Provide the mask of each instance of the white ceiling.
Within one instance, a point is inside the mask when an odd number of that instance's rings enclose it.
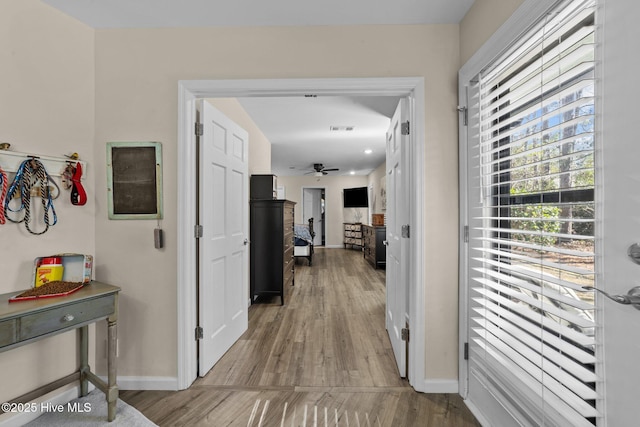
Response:
[[[165,27],[257,26],[349,25],[388,24],[423,24],[458,23],[469,9],[474,0],[326,0],[320,1],[298,0],[99,0],[42,0],[65,13],[76,18],[94,28],[140,28]]]
[[[327,168],[340,168],[338,172],[330,172],[330,175],[347,175],[353,172],[358,175],[367,175],[385,160],[385,148],[386,132],[399,99],[395,97],[341,97],[337,96],[311,97],[294,97],[262,98],[240,98],[239,102],[272,144],[272,172],[278,176],[301,175],[312,172],[314,163],[321,163]],[[331,131],[331,126],[344,127],[353,127],[352,131]],[[373,151],[369,154],[365,153],[366,148]]]
[[[325,0],[321,1],[295,0],[41,0],[48,4],[94,28],[148,28],[171,27],[346,25],[393,24],[426,24],[459,23],[475,0]],[[277,175],[301,175],[311,171],[313,163],[321,163],[328,168],[336,167],[341,170],[330,174],[348,174],[352,171],[360,175],[367,174],[384,161],[385,132],[399,99],[391,97],[330,97],[304,98],[281,97],[277,98],[244,98],[241,103],[272,144],[272,170]],[[330,126],[355,126],[352,132],[329,132]],[[374,150],[370,155],[364,154],[366,148]]]

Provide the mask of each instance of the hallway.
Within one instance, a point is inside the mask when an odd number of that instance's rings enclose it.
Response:
[[[158,425],[261,426],[404,426],[461,427],[478,425],[457,395],[429,394],[416,393],[398,374],[384,324],[384,270],[375,270],[365,262],[360,251],[318,248],[315,253],[313,265],[309,267],[305,258],[296,262],[295,287],[285,290],[285,306],[279,306],[279,297],[265,304],[254,304],[249,311],[249,329],[206,376],[199,379],[187,390],[177,392],[157,391],[124,391],[120,398],[139,410]]]

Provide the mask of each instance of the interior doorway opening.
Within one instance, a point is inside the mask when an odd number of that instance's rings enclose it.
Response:
[[[326,95],[350,95],[407,96],[412,104],[411,115],[416,144],[410,146],[412,163],[409,172],[412,178],[410,192],[412,203],[410,215],[411,232],[419,236],[423,234],[424,165],[422,161],[424,150],[424,83],[422,78],[366,78],[362,79],[301,79],[279,80],[229,80],[183,81],[179,82],[178,189],[179,204],[185,208],[179,211],[178,225],[178,342],[178,389],[187,389],[197,377],[197,353],[193,341],[193,332],[197,325],[197,320],[194,315],[197,301],[194,288],[197,282],[196,257],[193,239],[193,228],[195,223],[196,177],[188,172],[196,161],[193,126],[195,119],[195,101],[202,98],[262,96],[287,96],[314,93]],[[421,383],[424,379],[424,357],[425,353],[424,338],[424,308],[418,301],[424,301],[424,272],[422,268],[423,247],[422,239],[412,239],[407,283],[411,284],[408,290],[412,304],[409,311],[416,339],[411,342],[409,356],[411,360],[423,361],[410,364],[409,380],[417,391],[422,391]]]
[[[318,247],[320,246],[324,247],[326,244],[326,222],[325,218],[326,206],[325,188],[321,187],[317,188],[303,187],[303,193],[302,197],[303,203],[303,223],[307,224],[310,218],[313,218],[314,240],[314,246]]]

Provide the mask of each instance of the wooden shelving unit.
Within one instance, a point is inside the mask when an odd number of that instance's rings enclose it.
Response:
[[[349,246],[353,248],[358,247],[360,250],[363,246],[362,223],[343,223],[344,227],[344,237],[343,242],[345,249]]]

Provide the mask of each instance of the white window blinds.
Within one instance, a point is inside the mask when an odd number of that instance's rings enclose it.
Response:
[[[582,286],[594,286],[594,1],[565,1],[519,46],[481,75],[476,90],[478,110],[478,146],[470,149],[472,166],[479,188],[469,190],[480,203],[470,207],[470,311],[469,334],[470,368],[480,374],[506,397],[525,425],[564,426],[593,426],[600,415],[597,408],[599,379],[596,373],[596,321],[592,293],[584,291]]]

